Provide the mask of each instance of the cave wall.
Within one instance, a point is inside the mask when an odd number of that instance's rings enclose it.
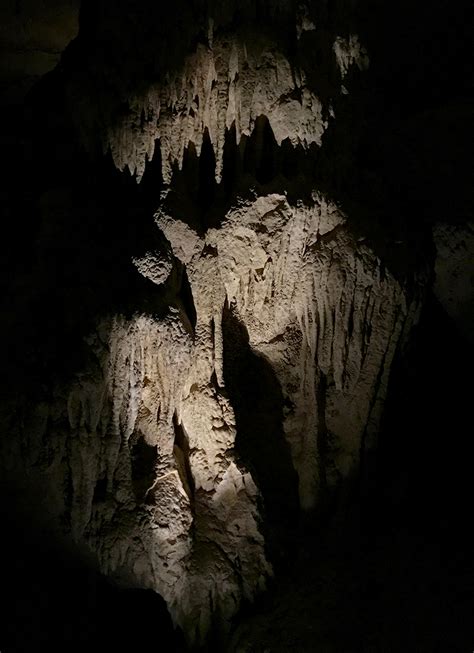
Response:
[[[350,196],[353,159],[369,97],[364,89],[371,64],[350,3],[295,5],[289,2],[209,5],[201,2],[179,4],[180,12],[156,6],[147,13],[123,1],[115,12],[104,3],[84,3],[79,37],[63,58],[60,76],[47,83],[61,89],[64,106],[83,166],[78,187],[104,163],[113,182],[99,201],[109,205],[103,235],[95,231],[93,205],[85,205],[81,249],[70,275],[90,275],[88,293],[78,294],[65,310],[66,320],[79,320],[78,296],[89,314],[78,332],[67,326],[65,339],[53,344],[58,360],[77,353],[65,376],[56,371],[57,360],[45,368],[43,397],[32,395],[5,403],[2,457],[6,476],[42,487],[42,510],[52,524],[97,558],[101,572],[125,586],[153,589],[164,597],[174,621],[184,629],[190,642],[203,642],[212,627],[225,629],[243,601],[253,599],[272,575],[275,545],[296,522],[299,508],[316,521],[319,513],[336,514],[375,448],[392,362],[416,323],[429,274],[426,257],[416,253],[429,228],[413,238],[402,210],[394,219],[374,184],[376,200]],[[44,217],[36,249],[44,254],[66,226],[79,193],[48,192],[43,195]],[[260,377],[248,379],[261,393],[241,390],[247,373]],[[46,277],[51,291],[62,271],[55,267]],[[134,201],[149,218],[145,228]],[[285,492],[270,477],[280,473]],[[92,194],[98,191],[90,180],[84,187]],[[265,391],[276,401],[266,406]]]
[[[65,47],[77,36],[80,1],[76,0],[45,0],[41,2],[20,0],[3,2],[0,11],[0,51],[1,55],[0,74],[0,84],[2,95],[2,104],[6,102],[11,105],[20,104],[28,92],[41,77],[55,68]]]

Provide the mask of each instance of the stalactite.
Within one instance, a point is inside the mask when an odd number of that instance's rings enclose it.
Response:
[[[170,184],[175,166],[181,170],[185,150],[192,142],[199,157],[202,145],[203,133],[207,128],[216,156],[216,181],[221,182],[225,134],[234,124],[237,141],[251,133],[259,116],[266,115],[279,145],[287,138],[293,146],[300,145],[306,148],[313,144],[319,145],[328,123],[323,116],[323,107],[317,96],[305,86],[304,74],[298,70],[269,42],[260,50],[248,44],[216,38],[211,49],[201,45],[187,58],[181,71],[172,77],[161,87],[152,86],[144,95],[135,97],[129,104],[129,110],[124,118],[118,118],[116,125],[107,128],[103,146],[105,152],[110,148],[116,165],[121,171],[127,166],[140,182],[147,163],[153,156],[156,140],[161,142],[164,181]],[[362,66],[358,52],[353,53],[354,47],[347,45],[343,49],[341,40],[335,52],[344,75],[352,64]]]
[[[200,41],[178,66],[129,96],[112,120],[105,110],[94,113],[104,153],[110,151],[117,170],[127,170],[140,182],[160,147],[164,187],[157,190],[155,224],[162,237],[131,258],[136,274],[147,278],[149,296],[162,290],[162,313],[145,310],[126,316],[117,314],[98,322],[87,343],[93,359],[44,410],[62,415],[52,428],[38,408],[37,423],[22,435],[29,448],[22,458],[26,468],[41,456],[40,433],[48,430],[56,445],[50,457],[56,486],[68,488],[67,499],[55,497],[54,510],[66,517],[75,540],[86,544],[97,556],[101,570],[125,584],[152,589],[163,595],[174,621],[184,629],[191,642],[203,642],[217,618],[225,629],[243,600],[252,600],[272,573],[261,525],[266,513],[257,477],[263,466],[238,454],[239,416],[248,432],[245,410],[237,415],[228,390],[229,332],[238,325],[247,361],[265,372],[268,385],[277,396],[280,424],[269,427],[286,457],[289,493],[293,477],[297,477],[300,507],[308,513],[329,502],[359,469],[362,454],[374,446],[393,355],[415,319],[423,279],[398,280],[363,239],[355,236],[350,219],[333,198],[319,190],[311,166],[332,121],[337,122],[336,99],[348,93],[350,71],[364,71],[369,61],[357,36],[334,37],[326,54],[337,73],[334,98],[320,97],[303,66],[268,37],[236,39],[210,25],[207,45]],[[311,14],[302,10],[294,36],[300,42],[317,29]],[[301,167],[291,184],[280,161],[287,151]],[[225,148],[235,155],[235,176],[226,171]],[[247,437],[267,438],[265,419],[261,431]],[[271,494],[276,486],[266,482],[265,489]]]

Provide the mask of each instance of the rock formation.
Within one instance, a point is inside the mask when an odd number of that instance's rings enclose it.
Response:
[[[283,515],[291,519],[293,496],[310,515],[324,509],[334,513],[344,504],[346,491],[376,443],[392,360],[416,321],[425,280],[421,265],[404,278],[393,274],[338,200],[320,186],[312,167],[328,131],[337,130],[339,103],[356,87],[370,62],[356,32],[320,32],[318,8],[301,6],[293,17],[294,53],[267,34],[234,33],[231,28],[237,11],[229,5],[226,19],[208,13],[204,32],[175,66],[129,92],[130,79],[118,84],[127,101],[119,108],[118,92],[99,89],[77,66],[64,62],[69,102],[85,148],[110,152],[116,168],[141,182],[152,160],[161,162],[161,181],[155,185],[155,236],[127,262],[148,282],[147,293],[157,298],[161,310],[108,315],[97,320],[87,336],[85,362],[67,382],[55,383],[52,397],[26,409],[20,421],[10,421],[10,438],[1,446],[6,468],[31,470],[42,479],[50,518],[96,556],[102,572],[127,586],[153,589],[165,598],[172,617],[192,642],[203,642],[213,626],[225,630],[244,599],[251,601],[272,575],[271,543],[284,535]],[[321,64],[331,83],[319,89],[308,59],[308,44],[325,44]],[[270,3],[288,19],[289,3]]]

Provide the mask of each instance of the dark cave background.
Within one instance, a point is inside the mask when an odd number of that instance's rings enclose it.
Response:
[[[472,348],[429,289],[419,323],[407,348],[396,354],[377,456],[363,472],[344,514],[321,528],[295,515],[290,522],[285,562],[270,591],[238,616],[274,651],[470,651],[474,645],[474,579],[472,521]],[[99,314],[115,309],[130,311],[148,301],[147,285],[125,263],[153,234],[152,212],[161,185],[159,160],[151,163],[140,186],[128,175],[117,172],[109,158],[93,159],[82,150],[66,106],[61,65],[37,81],[26,96],[12,101],[5,79],[2,83],[0,142],[3,162],[0,202],[2,214],[0,294],[2,303],[0,335],[4,348],[1,395],[30,401],[49,396],[51,379],[66,378],[82,362],[81,338]],[[347,107],[316,168],[321,187],[340,199],[388,262],[400,271],[421,256],[432,264],[434,253],[430,228],[438,220],[460,223],[473,217],[474,84],[472,58],[473,9],[471,1],[419,3],[366,0],[356,10],[361,40],[368,48],[372,63],[359,96]],[[163,601],[152,592],[119,590],[106,581],[78,552],[52,540],[33,506],[25,512],[21,486],[1,478],[2,535],[0,549],[3,607],[0,613],[0,648],[2,652],[112,650],[186,650],[180,634],[174,632]],[[138,34],[148,13],[123,0],[115,5],[116,16],[131,16]],[[84,2],[81,17],[85,43],[94,31],[94,4]],[[345,12],[346,2],[320,2],[329,20]],[[393,241],[399,238],[413,244],[401,261]],[[356,120],[361,123],[360,137],[354,142],[347,136]],[[62,57],[73,63],[78,51],[73,41]],[[247,365],[259,367],[249,354]],[[223,651],[219,642],[209,648]]]

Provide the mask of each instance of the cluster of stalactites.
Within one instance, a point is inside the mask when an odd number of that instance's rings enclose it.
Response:
[[[331,106],[324,107],[320,99],[307,85],[304,71],[298,69],[270,42],[257,44],[219,38],[211,39],[212,47],[200,44],[194,53],[188,56],[179,72],[169,75],[164,83],[150,86],[146,93],[129,99],[129,110],[126,116],[107,129],[103,144],[105,152],[110,148],[116,167],[122,171],[126,166],[139,182],[144,173],[147,162],[153,158],[158,142],[161,149],[162,171],[165,184],[170,183],[174,169],[181,168],[185,151],[192,143],[199,157],[205,134],[209,135],[216,159],[215,177],[219,183],[222,173],[224,144],[227,131],[234,127],[236,142],[243,136],[251,133],[259,116],[266,115],[279,146],[286,138],[294,146],[299,145],[306,149],[313,144],[319,146],[333,111]],[[337,37],[333,44],[332,55],[339,70],[342,81],[353,64],[363,70],[368,64],[367,54],[354,34],[348,39]],[[314,28],[310,24],[305,23],[307,31]],[[345,87],[341,85],[340,92],[347,93]]]

